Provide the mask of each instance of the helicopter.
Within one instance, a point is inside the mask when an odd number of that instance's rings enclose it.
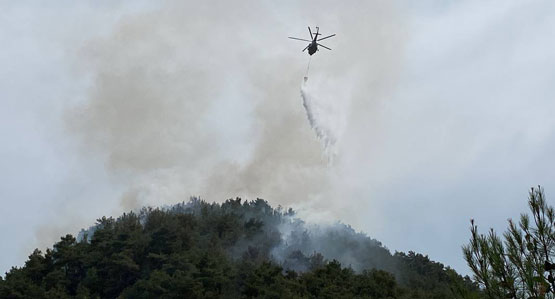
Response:
[[[308,49],[308,54],[312,56],[315,52],[319,50],[318,47],[319,46],[328,50],[332,50],[331,49],[319,43],[318,42],[325,39],[330,38],[336,35],[337,34],[333,34],[322,38],[318,38],[318,36],[322,34],[319,33],[319,27],[316,27],[317,30],[315,34],[312,33],[310,26],[308,28],[311,38],[311,40],[309,40],[293,37],[287,37],[291,39],[303,41],[310,42],[302,51],[303,52]]]

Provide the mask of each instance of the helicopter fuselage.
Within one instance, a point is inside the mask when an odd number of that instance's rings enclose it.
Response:
[[[308,28],[311,39],[310,40],[301,38],[293,37],[288,37],[291,39],[303,41],[307,42],[311,42],[301,51],[303,52],[307,50],[308,50],[308,54],[312,56],[314,54],[319,50],[318,46],[320,46],[328,50],[332,50],[331,49],[323,45],[318,43],[320,41],[335,36],[335,34],[330,35],[322,38],[318,38],[322,35],[319,32],[319,27],[316,27],[316,32],[313,34],[309,26]]]
[[[309,55],[312,55],[318,50],[317,45],[317,44],[314,40],[309,46],[307,50],[308,50]]]

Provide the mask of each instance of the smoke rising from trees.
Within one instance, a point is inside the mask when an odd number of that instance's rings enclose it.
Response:
[[[52,3],[47,6],[18,2],[3,5],[4,18],[0,18],[5,47],[2,52],[3,97],[0,121],[4,143],[0,163],[5,171],[0,186],[6,204],[1,217],[4,229],[3,270],[24,259],[27,252],[50,245],[62,234],[74,232],[94,221],[98,215],[120,215],[121,211],[146,204],[156,205],[198,195],[210,201],[250,194],[268,199],[274,206],[279,203],[315,217],[342,220],[377,237],[393,249],[422,251],[461,270],[468,269],[459,255],[460,241],[466,239],[468,217],[488,219],[486,225],[501,230],[508,215],[516,216],[521,210],[522,187],[544,182],[555,174],[550,153],[554,143],[552,66],[555,44],[548,38],[554,21],[552,4],[542,3],[422,2],[378,1],[370,3],[353,1],[347,6],[329,1],[264,3],[247,1],[233,6],[214,2],[188,4],[166,1]],[[304,44],[286,39],[287,35],[308,36],[306,25],[320,26],[322,33],[338,33],[328,44],[334,51],[321,51],[312,57],[310,82],[318,94],[345,108],[345,128],[336,147],[337,154],[331,166],[323,161],[321,145],[307,121],[298,90],[309,56],[300,52]],[[497,208],[503,219],[491,218],[488,209],[477,208],[484,203]],[[203,97],[201,102],[180,96],[180,87],[192,96]],[[283,127],[296,130],[277,130],[294,138],[267,134]],[[296,145],[269,146],[282,140]],[[131,123],[121,116],[138,115]],[[149,97],[149,103],[135,104],[143,97]],[[104,94],[114,98],[108,101],[100,99]]]
[[[119,198],[122,209],[135,209],[145,204],[156,205],[173,202],[195,194],[213,201],[236,196],[261,197],[277,204],[320,209],[338,217],[332,200],[345,186],[335,183],[336,169],[328,166],[327,160],[305,117],[298,95],[298,83],[305,65],[295,44],[288,44],[286,39],[278,40],[290,30],[304,31],[305,22],[319,22],[323,30],[332,30],[342,36],[335,45],[336,52],[318,54],[312,65],[311,80],[320,83],[314,86],[330,105],[344,109],[345,130],[358,135],[361,123],[371,120],[371,107],[379,94],[384,92],[394,79],[403,38],[395,8],[388,2],[360,2],[346,7],[327,0],[318,4],[338,10],[335,15],[319,16],[309,4],[295,4],[297,13],[309,15],[292,24],[285,24],[279,7],[271,3],[253,1],[245,5],[227,4],[207,2],[200,4],[169,1],[157,11],[123,18],[109,35],[92,41],[82,50],[81,67],[92,74],[92,83],[87,100],[67,112],[67,126],[80,143],[84,154],[96,153],[105,159],[107,168],[116,181],[128,187]],[[333,148],[338,157],[351,154],[348,144],[338,145],[334,136],[325,149]],[[355,48],[349,41],[357,41]]]

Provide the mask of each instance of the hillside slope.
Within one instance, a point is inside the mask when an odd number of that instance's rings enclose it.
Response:
[[[0,298],[159,298],[422,298],[480,298],[480,292],[468,277],[463,278],[453,270],[414,252],[392,254],[379,242],[340,223],[324,226],[309,225],[297,218],[292,210],[274,209],[261,199],[254,201],[229,200],[221,204],[193,200],[163,209],[144,208],[138,213],[126,213],[116,219],[103,217],[90,229],[82,231],[77,238],[67,235],[44,253],[35,250],[22,268],[12,268],[0,282]]]

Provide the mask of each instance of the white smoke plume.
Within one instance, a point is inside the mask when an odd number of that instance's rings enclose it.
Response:
[[[275,205],[281,205],[331,216],[335,219],[344,219],[357,204],[345,206],[337,196],[349,196],[353,201],[365,199],[352,194],[360,166],[351,164],[359,148],[347,146],[360,131],[375,112],[373,108],[384,96],[398,73],[399,55],[405,40],[401,18],[395,5],[387,1],[370,2],[360,1],[348,6],[327,0],[315,2],[278,4],[268,1],[247,1],[242,4],[213,1],[163,1],[156,9],[123,17],[108,34],[92,38],[74,53],[77,75],[91,79],[84,100],[66,111],[66,127],[85,159],[103,160],[111,188],[119,193],[110,198],[98,198],[98,204],[110,207],[113,214],[147,205],[157,206],[174,203],[196,195],[211,202],[239,196],[248,199],[263,198]],[[328,43],[335,51],[317,53],[311,67],[311,81],[304,89],[306,112],[299,100],[298,83],[304,73],[306,54],[299,51],[305,46],[289,41],[286,35],[307,34],[306,25],[319,25],[324,33],[338,33],[337,39]],[[324,146],[325,151],[306,120],[308,109],[312,115],[312,124]],[[79,225],[85,226],[100,215],[87,215]],[[56,231],[58,236],[66,232],[61,224]],[[45,243],[50,243],[57,238],[54,232]],[[327,157],[334,157],[334,166],[330,167]],[[327,11],[314,10],[315,3]],[[347,176],[353,180],[345,184]]]
[[[479,1],[349,1],[314,0],[300,1],[151,1],[58,1],[47,6],[16,0],[4,6],[0,38],[4,37],[2,105],[3,169],[4,226],[17,225],[17,229],[4,230],[4,269],[9,269],[17,251],[22,252],[20,261],[38,245],[51,245],[61,235],[91,224],[99,216],[119,215],[125,210],[180,201],[194,194],[210,201],[232,197],[265,198],[273,205],[291,206],[297,210],[323,213],[346,222],[373,235],[395,249],[425,251],[466,270],[458,251],[467,234],[467,220],[470,216],[487,219],[487,209],[475,209],[487,198],[490,205],[502,207],[501,215],[518,215],[522,208],[522,185],[533,186],[554,176],[549,157],[553,142],[552,83],[554,43],[546,39],[554,19],[547,3],[523,4],[515,0],[487,5]],[[322,50],[312,57],[309,84],[318,103],[325,97],[345,110],[345,126],[334,146],[335,157],[331,166],[322,155],[322,147],[308,121],[298,92],[308,58],[302,42],[290,40],[286,36],[308,37],[307,26],[320,26],[322,34],[338,34],[325,42],[333,51]],[[490,227],[505,228],[504,221],[491,219]],[[29,227],[35,228],[38,241],[32,239]]]

